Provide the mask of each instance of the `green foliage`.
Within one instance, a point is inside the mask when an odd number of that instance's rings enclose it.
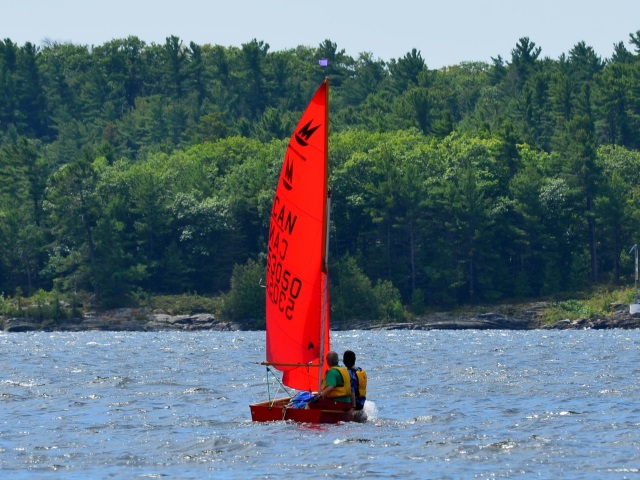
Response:
[[[152,296],[140,303],[142,306],[147,305],[153,310],[158,310],[171,315],[206,313],[212,313],[220,315],[222,307],[222,302],[220,298],[211,297],[195,294],[183,294],[181,295],[168,295]]]
[[[224,297],[223,307],[221,312],[224,317],[234,320],[254,320],[256,328],[264,328],[265,308],[265,291],[263,285],[266,268],[262,262],[258,262],[250,259],[244,265],[235,265],[231,278],[231,287],[228,293]]]
[[[398,321],[405,320],[408,316],[402,304],[402,301],[400,293],[397,288],[395,288],[391,282],[387,280],[378,280],[373,289],[373,294],[377,310],[377,316],[375,317],[384,321]]]
[[[40,289],[29,297],[22,297],[21,292],[17,292],[14,297],[4,297],[4,295],[0,295],[0,315],[12,317],[24,317],[33,318],[41,321],[50,320],[54,321],[72,317],[73,309],[60,293],[56,291],[48,292]]]
[[[406,319],[406,312],[402,304],[400,293],[389,280],[378,280],[374,287],[371,281],[358,266],[354,258],[348,256],[341,259],[332,271],[331,277],[333,282],[331,302],[332,317],[343,321],[356,320],[380,320],[385,321]]]
[[[7,315],[9,312],[10,305],[9,303],[5,297],[3,292],[0,292],[0,315]]]
[[[587,298],[581,299],[574,299],[563,301],[551,302],[545,309],[542,315],[545,323],[550,324],[558,321],[567,319],[571,320],[610,316],[615,305],[623,305],[627,309],[629,304],[635,302],[633,289],[626,288],[624,289],[599,289],[592,292],[587,295],[580,295]]]
[[[553,323],[553,322],[565,319],[573,320],[583,318],[593,318],[598,312],[589,304],[585,302],[577,300],[569,300],[562,302],[554,302],[547,308],[543,316],[546,323]]]
[[[331,317],[342,320],[356,319],[361,320],[376,319],[378,314],[374,290],[370,280],[362,271],[353,257],[345,257],[332,269],[331,278],[332,283],[331,298]]]
[[[34,297],[34,315],[41,315],[51,304],[41,292],[86,296],[94,306],[121,306],[140,302],[140,293],[181,297],[195,291],[211,296],[223,291],[224,311],[231,318],[262,318],[264,294],[257,285],[264,271],[250,260],[264,253],[274,187],[290,133],[315,89],[326,75],[331,76],[330,183],[333,193],[331,256],[342,260],[333,271],[333,314],[353,319],[402,319],[406,304],[414,314],[435,307],[577,291],[602,283],[627,284],[634,267],[627,250],[635,243],[640,215],[640,115],[640,51],[617,44],[610,59],[602,59],[582,41],[557,60],[541,57],[541,47],[527,37],[519,38],[509,57],[430,70],[418,49],[386,62],[366,52],[353,59],[329,39],[316,46],[273,52],[268,44],[255,38],[239,47],[187,44],[174,35],[154,45],[133,36],[91,47],[49,41],[39,47],[28,42],[20,47],[8,39],[0,41],[0,289],[27,309],[24,297]],[[329,58],[329,67],[318,67],[318,58]],[[637,31],[630,36],[631,46],[638,47]]]
[[[412,292],[410,304],[410,310],[412,314],[417,315],[422,315],[425,311],[425,303],[424,294],[421,289],[417,289]]]

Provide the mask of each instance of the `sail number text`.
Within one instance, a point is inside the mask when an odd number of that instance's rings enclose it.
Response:
[[[296,301],[302,288],[302,282],[298,277],[293,277],[289,271],[285,269],[275,253],[269,255],[267,268],[269,274],[267,277],[267,293],[270,300],[277,305],[279,310],[285,315],[287,319],[292,320]]]
[[[267,267],[267,295],[271,302],[277,306],[280,312],[288,319],[292,321],[296,302],[302,289],[302,281],[284,267],[289,249],[289,239],[293,236],[298,216],[290,210],[284,202],[276,194],[272,210],[272,219],[269,240]]]

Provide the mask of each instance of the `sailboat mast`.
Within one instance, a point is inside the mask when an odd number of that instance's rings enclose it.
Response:
[[[331,198],[331,193],[328,187],[328,147],[329,125],[329,77],[325,77],[326,89],[325,127],[324,150],[324,156],[325,172],[323,182],[326,195],[326,201],[324,219],[324,231],[323,258],[322,265],[324,276],[322,298],[322,308],[321,321],[319,366],[318,385],[318,392],[321,391],[324,364],[326,352],[324,351],[326,328],[328,317],[329,274],[328,269],[329,241],[329,226]]]

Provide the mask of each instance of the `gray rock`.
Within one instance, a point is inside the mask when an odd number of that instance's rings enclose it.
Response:
[[[4,332],[23,332],[36,331],[41,330],[41,322],[33,319],[21,317],[15,317],[11,318],[4,319]]]

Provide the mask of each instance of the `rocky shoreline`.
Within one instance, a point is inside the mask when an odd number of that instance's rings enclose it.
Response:
[[[200,331],[227,331],[242,330],[241,325],[216,318],[213,314],[205,313],[186,315],[172,315],[164,313],[152,312],[144,308],[123,308],[102,312],[89,311],[84,313],[82,317],[55,321],[49,320],[44,321],[22,317],[4,318],[4,332],[55,331],[77,332],[84,331]]]
[[[503,305],[495,307],[492,311],[438,312],[420,316],[408,322],[380,322],[370,321],[340,322],[332,319],[332,330],[435,330],[490,329],[520,330],[547,329],[563,330],[570,329],[631,329],[640,328],[640,314],[630,314],[628,305],[614,305],[612,314],[607,316],[574,320],[565,319],[551,324],[543,324],[541,313],[547,303],[540,302],[523,305]],[[238,323],[223,320],[210,313],[204,313],[185,315],[172,315],[143,308],[124,308],[103,312],[88,311],[80,318],[54,321],[50,320],[44,321],[22,317],[0,318],[0,322],[7,333],[38,331],[148,331],[229,331],[256,330],[256,322]]]
[[[580,329],[631,329],[640,328],[640,314],[631,314],[629,305],[617,304],[612,306],[612,311],[611,315],[572,320],[565,319],[546,325],[541,315],[547,304],[544,301],[525,305],[501,305],[489,312],[440,312],[418,317],[411,322],[399,323],[375,323],[365,322],[354,324],[349,328],[343,325],[332,323],[332,328],[337,330],[344,329],[378,329],[395,330],[399,329],[422,330],[451,330],[474,329],[530,330],[539,329],[557,330]]]

